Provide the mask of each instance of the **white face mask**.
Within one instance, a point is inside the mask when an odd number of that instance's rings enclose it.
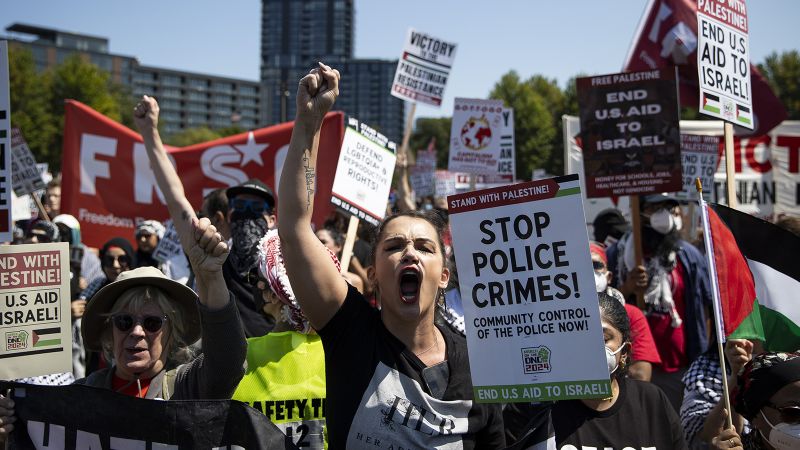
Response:
[[[800,448],[800,423],[791,424],[782,422],[774,425],[769,421],[762,411],[760,411],[763,418],[771,428],[769,435],[768,442],[778,450],[791,450]]]
[[[603,292],[607,289],[608,282],[606,273],[599,273],[595,271],[594,276],[596,286],[596,290],[598,293]]]
[[[665,208],[661,208],[650,215],[649,219],[650,225],[656,232],[665,235],[674,229],[676,225],[674,216]]]
[[[610,350],[607,346],[605,348],[609,373],[609,374],[613,374],[615,372],[619,365],[616,358],[616,354],[620,352],[625,346],[625,343],[624,343],[615,351]]]

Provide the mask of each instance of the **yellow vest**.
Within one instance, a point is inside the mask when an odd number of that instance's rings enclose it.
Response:
[[[307,335],[292,331],[285,331],[248,339],[247,362],[247,370],[232,398],[246,403],[263,413],[300,448],[320,449],[327,448],[327,435],[324,412],[326,391],[324,353],[321,338],[317,334]]]

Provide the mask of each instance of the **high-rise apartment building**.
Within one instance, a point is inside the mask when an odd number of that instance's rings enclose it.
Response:
[[[158,98],[161,111],[160,118],[165,133],[170,134],[197,127],[222,128],[237,125],[245,129],[252,129],[261,126],[260,117],[261,86],[259,82],[141,65],[135,57],[110,54],[108,38],[98,37],[23,24],[13,24],[5,29],[10,35],[1,39],[8,39],[14,45],[28,49],[33,55],[37,70],[44,71],[62,62],[72,54],[78,53],[103,70],[109,72],[113,81],[128,87],[137,99],[144,94],[153,95]]]
[[[261,69],[262,95],[262,122],[271,124],[293,119],[295,114],[295,94],[298,80],[320,61],[339,69],[343,79],[339,98],[334,108],[343,111],[380,130],[391,139],[398,140],[402,137],[404,114],[404,102],[391,96],[390,89],[397,62],[385,60],[361,60],[353,58],[354,26],[354,0],[262,0]]]

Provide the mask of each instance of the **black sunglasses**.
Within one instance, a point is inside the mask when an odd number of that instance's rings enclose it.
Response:
[[[113,266],[115,260],[118,262],[120,266],[129,266],[131,261],[127,255],[121,255],[117,256],[111,255],[105,255],[103,258],[103,266],[107,266],[109,267]]]
[[[110,317],[113,324],[120,332],[128,332],[137,324],[141,324],[143,329],[147,332],[152,333],[156,333],[162,329],[167,320],[167,316],[153,316],[153,315],[141,317],[128,314],[116,314]]]
[[[793,405],[777,406],[771,403],[769,403],[766,405],[780,412],[781,422],[788,423],[800,423],[800,405]]]
[[[602,270],[606,269],[606,266],[604,262],[600,261],[592,260],[593,268],[595,271]]]
[[[230,199],[229,205],[234,211],[243,212],[250,210],[252,213],[257,214],[271,213],[271,205],[266,201],[253,199],[251,200],[239,198]]]

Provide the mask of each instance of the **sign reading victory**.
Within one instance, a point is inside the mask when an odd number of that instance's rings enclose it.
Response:
[[[12,379],[56,373],[72,372],[72,349],[69,264],[68,243],[51,243],[7,246],[0,246],[0,318],[0,379]]]
[[[744,0],[698,0],[697,11],[698,48],[697,52],[700,93],[699,112],[754,130],[751,91],[751,75],[750,71],[747,10]]]
[[[577,78],[577,84],[586,191],[587,198],[681,191],[682,184],[678,101],[675,69],[658,69],[644,72],[623,73],[581,78]]]
[[[396,144],[369,126],[349,117],[333,183],[331,202],[337,207],[347,213],[376,226],[385,215],[387,202],[396,160]]]
[[[448,196],[451,230],[458,271],[475,399],[479,402],[527,402],[549,400],[610,397],[611,392],[596,290],[577,174]]]
[[[455,56],[456,44],[426,34],[410,28],[400,57],[391,90],[391,95],[406,100],[417,101],[440,107],[444,91]]]

